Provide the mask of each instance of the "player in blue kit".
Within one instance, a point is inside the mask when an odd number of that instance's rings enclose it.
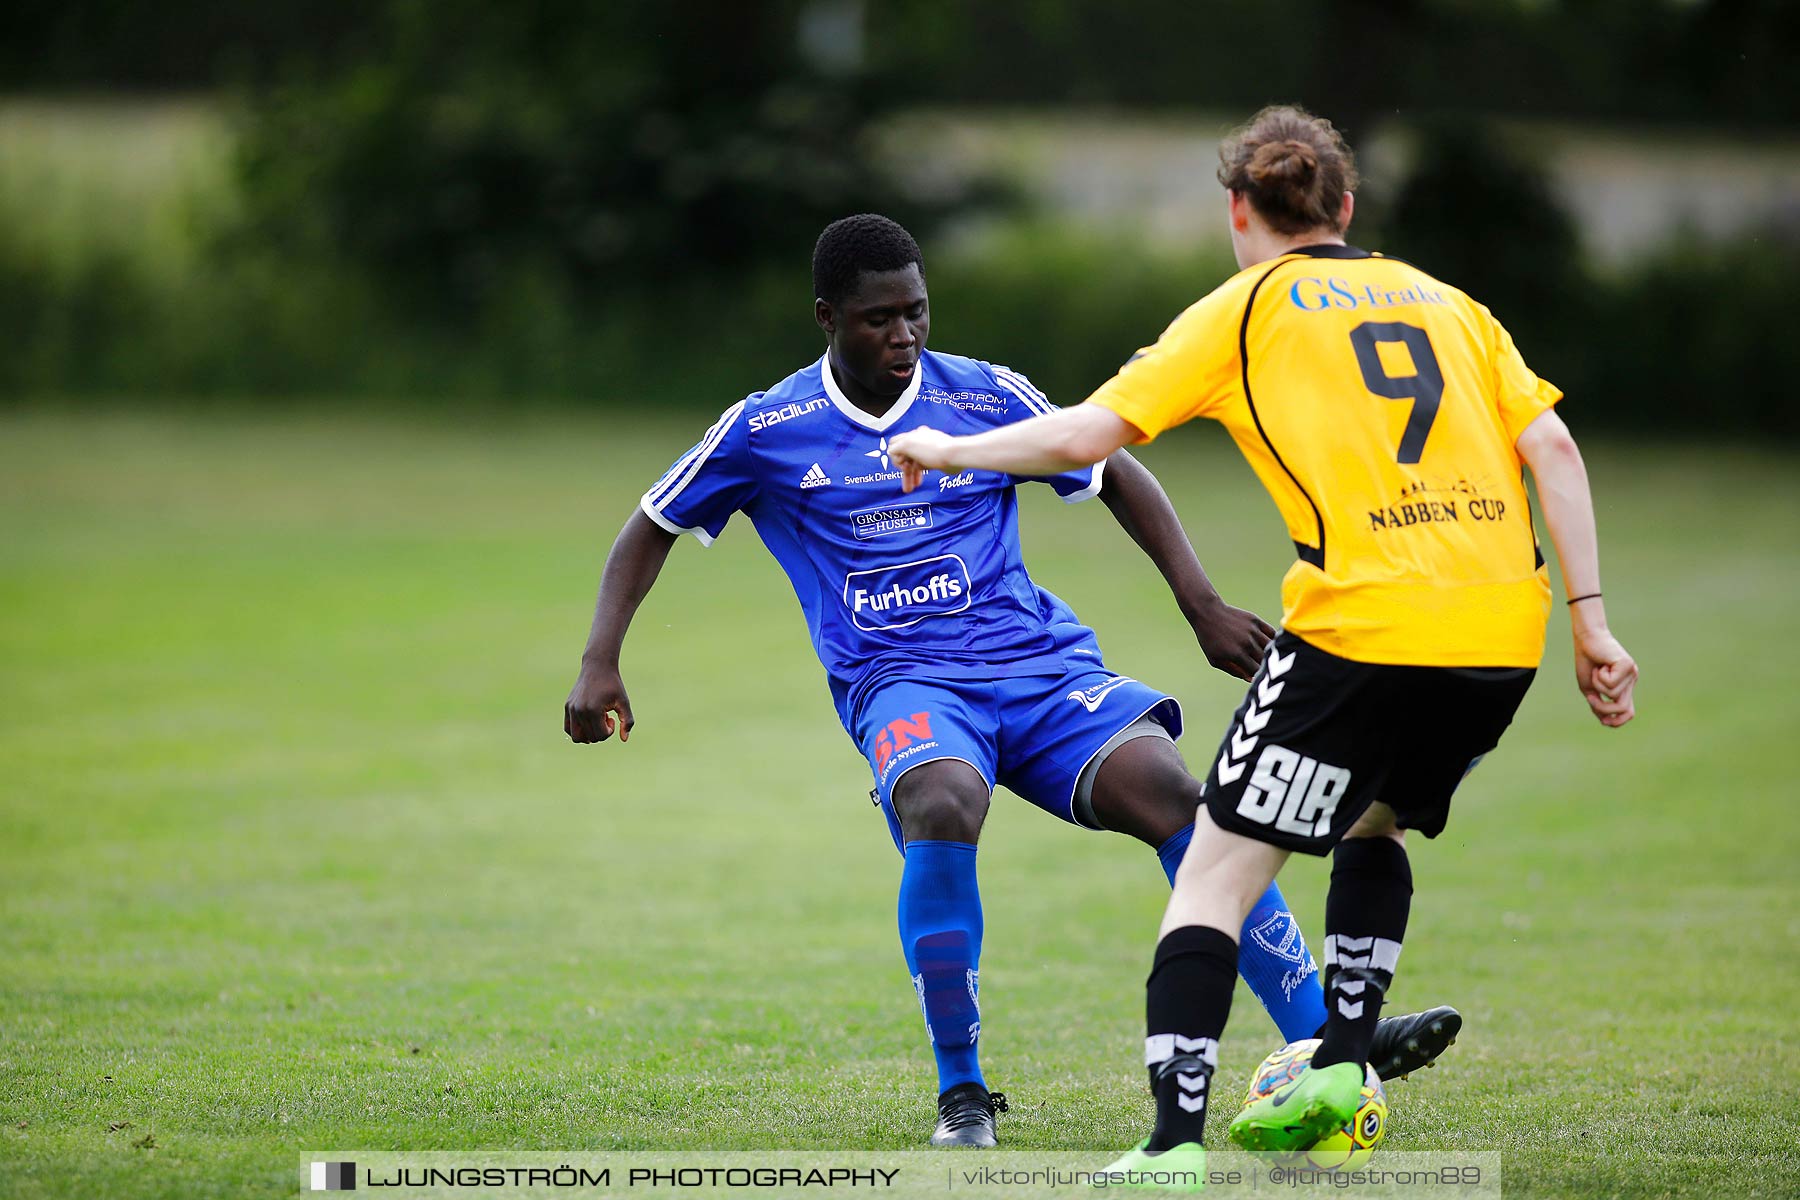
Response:
[[[565,706],[565,731],[578,744],[627,737],[634,721],[617,663],[627,628],[680,533],[710,545],[736,511],[745,512],[794,585],[843,726],[870,762],[886,823],[904,858],[899,901],[900,938],[938,1064],[940,1095],[934,1145],[992,1146],[999,1094],[988,1092],[979,1062],[978,977],[983,925],[976,870],[977,842],[994,787],[1002,785],[1065,822],[1128,834],[1154,847],[1171,881],[1189,842],[1201,790],[1174,746],[1183,722],[1175,699],[1105,667],[1094,632],[1026,574],[1018,536],[1016,486],[1041,481],[1071,503],[1098,495],[1164,575],[1210,663],[1245,680],[1255,672],[1273,631],[1255,615],[1226,605],[1209,583],[1159,484],[1129,454],[1042,480],[974,470],[943,478],[929,492],[907,496],[887,452],[888,438],[921,425],[970,434],[1053,411],[1022,374],[977,360],[924,350],[930,316],[921,255],[911,235],[887,218],[865,214],[832,223],[814,247],[815,318],[830,342],[824,357],[733,406],[646,493],[609,552],[580,674]],[[1314,962],[1279,890],[1272,885],[1244,924],[1239,969],[1288,1040],[1312,1036],[1326,1021]],[[1457,1031],[1453,1009],[1387,1019],[1372,1057],[1383,1076],[1402,1074],[1435,1058]]]

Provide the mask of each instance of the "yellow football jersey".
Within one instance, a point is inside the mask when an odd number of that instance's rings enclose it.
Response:
[[[1241,272],[1180,315],[1153,346],[1143,349],[1089,399],[1128,420],[1147,440],[1186,420],[1204,416],[1224,423],[1275,500],[1299,554],[1283,583],[1284,628],[1321,649],[1355,661],[1403,665],[1537,666],[1542,655],[1550,591],[1527,500],[1515,439],[1562,394],[1529,370],[1509,336],[1486,308],[1408,264],[1342,245],[1296,251]]]

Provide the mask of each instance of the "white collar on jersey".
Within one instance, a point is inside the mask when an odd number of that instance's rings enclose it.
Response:
[[[820,360],[819,367],[825,391],[833,405],[844,415],[858,425],[875,432],[883,432],[892,427],[912,405],[921,388],[924,364],[923,355],[918,360],[911,382],[885,414],[878,416],[872,415],[853,404],[842,391],[831,370],[828,351]]]

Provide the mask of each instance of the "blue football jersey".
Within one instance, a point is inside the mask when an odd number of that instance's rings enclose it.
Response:
[[[926,351],[906,392],[879,418],[857,408],[844,396],[825,358],[730,407],[641,499],[642,510],[663,529],[712,543],[735,511],[744,511],[793,584],[845,728],[853,728],[860,698],[873,684],[900,674],[962,679],[1054,674],[1100,661],[1094,636],[1062,601],[1033,583],[1022,561],[1015,487],[1027,478],[994,472],[928,473],[921,487],[908,496],[887,454],[888,438],[925,424],[951,434],[973,434],[1053,410],[1045,398],[1019,373],[980,361]],[[1103,464],[1041,479],[1071,503],[1099,493]]]

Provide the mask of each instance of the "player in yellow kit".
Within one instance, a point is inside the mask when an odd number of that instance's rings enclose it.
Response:
[[[1560,559],[1573,623],[1577,683],[1599,721],[1614,728],[1632,719],[1636,666],[1605,626],[1590,489],[1578,449],[1554,409],[1562,394],[1532,372],[1487,308],[1414,266],[1345,244],[1357,179],[1352,154],[1329,122],[1293,108],[1266,109],[1222,143],[1220,171],[1240,273],[1188,309],[1081,406],[967,438],[918,429],[888,443],[910,487],[929,470],[1048,474],[1091,462],[1196,416],[1222,422],[1282,511],[1297,556],[1283,583],[1284,623],[1221,746],[1163,925],[1148,988],[1146,1057],[1158,1111],[1154,1134],[1115,1169],[1200,1170],[1207,1091],[1231,998],[1238,931],[1247,908],[1294,850],[1335,856],[1326,914],[1326,1029],[1311,1069],[1234,1119],[1232,1137],[1252,1149],[1306,1149],[1356,1111],[1371,1035],[1401,949],[1412,894],[1404,831],[1434,836],[1443,829],[1455,786],[1507,728],[1541,660],[1551,589],[1535,535],[1521,468],[1531,467]]]

